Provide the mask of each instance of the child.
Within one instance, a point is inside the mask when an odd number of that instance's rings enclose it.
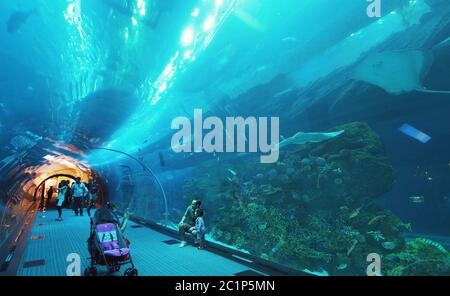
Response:
[[[196,218],[195,225],[195,226],[191,228],[191,233],[197,237],[197,241],[199,245],[198,248],[200,250],[205,248],[204,243],[205,242],[206,226],[203,217],[205,212],[201,209],[197,209],[195,213]]]

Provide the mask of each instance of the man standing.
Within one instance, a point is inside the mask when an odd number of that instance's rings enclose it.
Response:
[[[196,213],[197,208],[198,210],[201,206],[201,201],[199,200],[193,200],[190,206],[187,208],[185,213],[180,223],[179,224],[179,230],[181,241],[179,247],[185,247],[187,244],[186,240],[185,233],[190,231],[191,228],[195,227],[196,217],[195,213]]]
[[[88,190],[85,184],[81,182],[81,179],[82,178],[78,177],[75,179],[76,181],[72,186],[71,190],[74,203],[74,209],[75,215],[79,216],[78,215],[79,210],[80,211],[80,215],[83,216],[83,200],[86,195],[88,192]]]

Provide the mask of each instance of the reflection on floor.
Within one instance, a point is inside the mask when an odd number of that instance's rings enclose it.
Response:
[[[196,276],[205,275],[234,275],[249,271],[248,267],[204,250],[200,251],[192,246],[188,246],[184,248],[179,248],[177,243],[173,238],[145,227],[141,227],[131,222],[124,235],[131,241],[131,254],[140,275],[165,275],[169,276],[176,275]],[[78,253],[82,259],[82,272],[89,263],[88,259],[89,255],[86,242],[88,238],[90,225],[88,216],[75,216],[72,210],[64,210],[62,222],[55,221],[57,215],[56,211],[49,211],[45,213],[38,213],[34,222],[25,251],[22,257],[17,275],[24,276],[66,276],[66,267],[70,264],[65,260],[70,253]],[[99,267],[99,272],[106,273],[106,267]],[[114,275],[122,275],[125,268]]]

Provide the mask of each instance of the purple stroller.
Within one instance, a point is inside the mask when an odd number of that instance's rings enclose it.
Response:
[[[85,276],[93,276],[97,275],[97,270],[96,265],[108,266],[110,273],[117,272],[119,271],[122,265],[131,264],[131,267],[125,270],[124,276],[137,276],[138,272],[134,265],[130,254],[129,243],[124,237],[118,226],[118,220],[113,214],[108,217],[115,217],[112,219],[106,219],[110,221],[100,221],[91,219],[91,227],[90,236],[88,240],[88,248],[90,255],[91,266],[85,270]],[[96,213],[96,216],[103,216]]]

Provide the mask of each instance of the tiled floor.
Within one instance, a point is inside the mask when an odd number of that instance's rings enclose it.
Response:
[[[19,269],[17,274],[23,276],[66,276],[66,269],[69,264],[66,259],[70,253],[78,253],[82,259],[82,272],[88,264],[87,240],[89,235],[90,222],[88,216],[75,216],[71,210],[65,210],[63,214],[64,221],[60,222],[55,220],[57,216],[56,210],[45,213],[38,213],[29,237],[25,251],[22,257]],[[130,223],[124,235],[131,241],[131,252],[133,260],[140,275],[165,275],[169,276],[182,275],[190,276],[211,275],[235,275],[249,270],[249,268],[236,262],[206,251],[200,251],[191,246],[179,249],[178,244],[170,244],[163,242],[173,240],[173,238],[145,227],[131,227],[137,224]],[[103,266],[99,270],[107,271]],[[115,275],[122,275],[121,271]]]

